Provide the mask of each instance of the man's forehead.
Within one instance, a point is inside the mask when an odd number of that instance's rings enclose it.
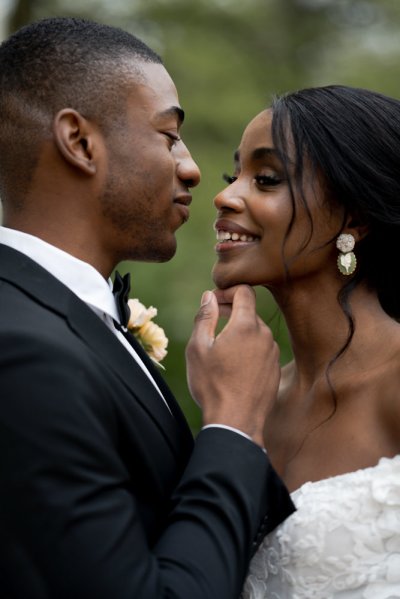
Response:
[[[162,64],[154,63],[140,63],[140,77],[135,79],[134,72],[131,81],[132,84],[131,91],[132,98],[141,96],[146,101],[158,106],[156,113],[165,113],[166,116],[178,116],[181,120],[182,114],[176,88],[174,82],[165,68]]]

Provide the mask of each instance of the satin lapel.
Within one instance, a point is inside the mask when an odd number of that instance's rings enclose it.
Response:
[[[73,295],[69,304],[68,317],[71,327],[76,333],[80,337],[95,350],[100,359],[110,366],[134,395],[137,400],[156,422],[161,431],[166,437],[178,460],[182,445],[180,437],[184,434],[191,437],[186,421],[178,421],[168,410],[154,386],[137,363],[122,345],[115,335],[108,329],[90,309]]]
[[[159,369],[149,357],[140,344],[132,334],[128,332],[124,335],[145,364],[164,396],[174,416],[180,422],[184,421],[186,424],[183,413],[171,391],[160,373]]]
[[[44,269],[23,254],[0,244],[0,279],[8,280],[43,305],[64,317],[74,331],[117,375],[135,398],[149,414],[167,441],[178,460],[182,460],[182,439],[190,451],[192,439],[188,426],[182,415],[175,418],[171,415],[154,387],[137,363],[103,322],[77,296]],[[152,374],[170,400],[172,395],[165,383],[150,364]],[[175,415],[176,407],[172,410],[172,405],[171,401],[171,409]]]

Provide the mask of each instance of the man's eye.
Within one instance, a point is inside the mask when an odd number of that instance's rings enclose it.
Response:
[[[169,132],[165,132],[165,135],[171,140],[175,143],[176,142],[181,141],[181,137],[178,134]]]
[[[222,177],[224,181],[230,185],[230,184],[234,183],[237,179],[237,177],[235,176],[231,176],[225,173],[224,173]]]

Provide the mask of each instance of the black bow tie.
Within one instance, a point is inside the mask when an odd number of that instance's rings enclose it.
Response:
[[[127,303],[130,290],[130,274],[128,273],[122,278],[118,271],[116,271],[114,281],[113,289],[113,293],[115,298],[117,309],[121,325],[125,327],[127,326],[130,316],[130,310]]]

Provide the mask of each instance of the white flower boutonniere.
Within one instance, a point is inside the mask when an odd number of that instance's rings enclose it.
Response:
[[[168,339],[165,334],[162,328],[151,320],[157,315],[157,309],[153,307],[146,308],[138,299],[129,299],[128,304],[130,311],[130,316],[127,328],[136,338],[149,356],[157,365],[164,369],[160,362],[164,359],[167,354]]]

